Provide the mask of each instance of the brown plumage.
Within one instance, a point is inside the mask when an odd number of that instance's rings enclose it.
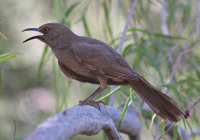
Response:
[[[94,97],[106,89],[108,85],[127,85],[131,86],[134,91],[144,100],[159,117],[170,120],[175,122],[180,120],[184,113],[180,108],[176,106],[173,102],[180,103],[175,100],[159,91],[149,83],[145,79],[132,69],[127,62],[119,53],[109,46],[103,42],[92,38],[87,37],[83,37],[76,35],[69,29],[62,24],[54,23],[50,23],[42,25],[38,28],[29,28],[22,31],[27,31],[31,30],[38,31],[45,35],[35,36],[30,38],[24,41],[25,42],[36,38],[50,46],[58,60],[58,63],[62,71],[67,77],[83,82],[94,84],[100,84],[100,87],[89,97],[85,100],[79,103],[80,105],[91,104],[96,104],[92,100]]]

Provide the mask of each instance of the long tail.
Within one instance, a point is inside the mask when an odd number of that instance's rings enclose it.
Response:
[[[136,82],[129,81],[129,84],[132,88],[150,107],[156,114],[159,118],[160,117],[164,119],[168,119],[170,121],[174,122],[178,122],[184,114],[184,113],[180,108],[176,106],[173,102],[180,104],[179,102],[170,97],[163,93],[158,90],[145,80],[142,76],[138,75],[139,82],[136,83]]]

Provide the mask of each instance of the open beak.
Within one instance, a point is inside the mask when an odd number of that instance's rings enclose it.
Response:
[[[24,43],[30,40],[35,39],[41,38],[42,35],[37,35],[39,36],[34,36],[27,39],[22,43]],[[38,28],[28,28],[26,29],[25,29],[21,32],[28,31],[36,31],[40,32]]]

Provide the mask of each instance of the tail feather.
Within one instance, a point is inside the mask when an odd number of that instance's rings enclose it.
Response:
[[[137,83],[130,81],[129,80],[129,84],[133,89],[150,107],[156,114],[159,118],[160,117],[164,119],[168,119],[170,121],[174,122],[178,122],[184,114],[184,112],[172,102],[175,102],[181,105],[181,103],[177,101],[163,93],[158,90],[145,80],[142,76],[138,76],[139,78],[139,82]]]

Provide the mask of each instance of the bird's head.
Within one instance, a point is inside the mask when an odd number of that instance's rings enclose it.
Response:
[[[38,28],[28,28],[23,30],[22,32],[27,31],[37,31],[43,34],[44,35],[39,35],[31,37],[27,39],[22,43],[24,43],[30,40],[34,39],[38,39],[53,48],[55,46],[57,46],[57,44],[60,39],[62,40],[64,36],[66,36],[64,37],[70,36],[71,32],[73,34],[67,27],[61,24],[57,23],[48,23],[43,25]]]

